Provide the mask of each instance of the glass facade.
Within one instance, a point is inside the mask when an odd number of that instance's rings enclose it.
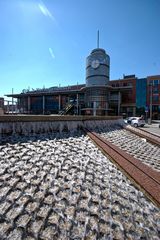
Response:
[[[108,105],[107,102],[108,104],[108,93],[107,88],[101,88],[95,87],[97,88],[92,88],[86,89],[85,96],[85,104],[86,108],[91,108],[102,109],[106,110]]]
[[[37,113],[38,114],[42,112],[43,110],[43,97],[41,96],[34,96],[36,97],[31,97],[30,102],[30,109],[31,113]]]
[[[18,99],[18,108],[20,113],[27,113],[28,111],[28,97],[26,97],[22,96],[22,97]]]
[[[4,106],[4,98],[0,98],[0,108],[3,108]]]
[[[147,79],[145,78],[141,79],[136,79],[136,107],[139,108],[146,107],[147,89]]]
[[[59,106],[59,97],[57,96],[45,96],[45,111],[47,111],[48,113],[52,113],[56,112],[54,113],[58,112]]]

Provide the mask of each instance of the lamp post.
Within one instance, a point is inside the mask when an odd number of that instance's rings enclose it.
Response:
[[[12,87],[12,116],[13,114],[13,91],[14,91]]]
[[[79,96],[77,92],[77,115],[79,115],[79,108],[78,110],[79,106]]]
[[[151,82],[150,85],[150,125],[152,121],[152,96],[153,86]]]

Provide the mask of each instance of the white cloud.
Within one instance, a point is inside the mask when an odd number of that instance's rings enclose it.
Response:
[[[43,15],[46,15],[44,16],[51,18],[54,22],[55,20],[55,19],[52,14],[43,2],[41,1],[38,5],[39,8]]]
[[[53,59],[55,58],[55,56],[51,48],[49,48],[49,50],[50,54]]]

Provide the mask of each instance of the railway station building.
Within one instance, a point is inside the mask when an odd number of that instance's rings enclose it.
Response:
[[[123,115],[127,117],[129,116],[144,115],[148,118],[151,110],[152,112],[152,118],[156,119],[160,119],[160,75],[153,76],[149,76],[142,78],[137,78],[136,75],[125,75],[120,79],[110,80],[110,58],[104,49],[98,48],[92,50],[86,61],[86,79],[85,84],[60,87],[53,87],[34,90],[24,90],[18,94],[10,94],[5,96],[17,99],[17,105],[18,113],[25,114],[56,114],[91,115],[98,116],[107,115]],[[74,82],[78,82],[76,78]]]

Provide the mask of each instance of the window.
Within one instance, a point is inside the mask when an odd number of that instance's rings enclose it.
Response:
[[[153,95],[153,102],[156,103],[159,101],[159,95],[155,95],[154,97]]]
[[[153,93],[158,93],[158,86],[154,86],[153,91]]]
[[[159,84],[159,80],[153,80],[153,85],[155,86]]]
[[[156,79],[154,80],[150,80],[148,81],[148,85],[158,86],[156,85],[160,84],[160,80]]]
[[[148,83],[149,86],[153,85],[153,81],[151,80],[149,80]]]

